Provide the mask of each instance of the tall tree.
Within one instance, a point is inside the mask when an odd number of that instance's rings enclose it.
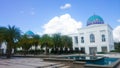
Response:
[[[33,41],[32,38],[28,38],[28,36],[27,35],[23,35],[19,41],[18,43],[19,47],[22,47],[23,52],[24,50],[24,55],[26,55],[28,51],[32,46],[33,45]]]
[[[0,27],[0,42],[1,44],[4,40],[5,42],[5,35],[4,37],[6,30],[7,32],[7,28],[5,27]]]
[[[65,35],[61,37],[62,45],[63,47],[68,48],[72,48],[72,38],[68,36]]]
[[[5,43],[5,38],[4,40],[5,35],[4,37],[5,31],[8,29],[5,27],[0,27],[0,48],[1,50],[1,46],[4,41]]]
[[[53,46],[53,42],[51,37],[47,34],[45,34],[41,37],[40,41],[41,39],[41,43],[42,47],[45,47],[45,53],[48,54],[47,50],[49,50],[47,49]]]
[[[7,58],[10,58],[11,56],[12,49],[14,46],[16,41],[18,41],[18,38],[19,40],[21,33],[20,35],[21,30],[20,32],[19,28],[17,28],[14,26],[10,27],[12,26],[8,26],[8,28],[2,27],[5,29],[1,29],[1,30],[0,34],[4,37],[2,38],[7,42],[7,46],[6,53]],[[2,32],[2,33],[1,34],[1,32]]]
[[[38,35],[33,35],[33,39],[32,37],[33,41],[33,45],[35,46],[35,52],[36,52],[38,46],[40,42],[40,36]],[[37,53],[35,53],[35,54],[36,54]]]
[[[54,48],[57,48],[62,46],[61,40],[61,36],[60,33],[56,33],[58,34],[53,34],[52,38],[53,37]]]

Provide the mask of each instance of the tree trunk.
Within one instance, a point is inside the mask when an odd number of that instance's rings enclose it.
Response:
[[[37,53],[37,45],[35,45],[35,48],[34,55],[38,54]]]
[[[47,45],[45,49],[45,53],[47,56]]]
[[[6,56],[7,58],[11,58],[11,55],[12,49],[11,45],[7,45]]]

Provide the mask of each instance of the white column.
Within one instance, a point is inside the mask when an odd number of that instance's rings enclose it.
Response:
[[[91,53],[89,51],[89,47],[85,47],[85,53],[87,54]]]
[[[97,45],[97,52],[102,52],[101,45]]]

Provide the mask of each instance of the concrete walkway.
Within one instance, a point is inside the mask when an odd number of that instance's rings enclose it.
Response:
[[[63,67],[64,68],[65,65],[63,64],[50,62],[46,62],[39,58],[14,58],[12,59],[0,59],[0,68],[53,68],[58,67],[59,68]]]

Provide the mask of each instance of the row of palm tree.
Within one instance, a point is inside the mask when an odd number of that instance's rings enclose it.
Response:
[[[63,48],[72,48],[72,41],[71,37],[64,35],[61,36],[60,33],[56,33],[58,34],[52,34],[54,35],[50,36],[46,34],[43,35],[40,40],[41,46],[41,47],[45,47],[46,54],[47,54],[47,50],[51,48],[53,49],[57,49],[60,48],[58,49]]]
[[[33,46],[34,46],[36,51],[38,46],[39,45],[42,49],[44,46],[45,50],[45,51],[47,55],[47,49],[52,48],[61,48],[65,47],[70,48],[72,47],[72,39],[69,37],[65,35],[64,36],[58,33],[59,34],[54,34],[50,36],[51,35],[45,34],[40,37],[39,35],[33,35],[32,38],[28,37],[26,34],[22,35],[21,34],[22,31],[18,28],[14,26],[9,26],[7,27],[0,27],[0,44],[3,42],[5,42],[7,46],[6,53],[7,58],[10,58],[12,53],[12,49],[14,49],[14,53],[18,47],[21,47],[23,51],[24,50],[26,52]]]

